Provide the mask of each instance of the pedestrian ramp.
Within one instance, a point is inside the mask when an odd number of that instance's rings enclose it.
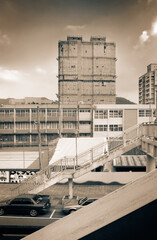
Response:
[[[36,239],[41,240],[48,240],[52,239],[59,240],[75,240],[80,239],[84,240],[88,239],[97,239],[101,240],[108,239],[117,239],[121,240],[126,239],[155,239],[154,236],[155,231],[157,208],[157,170],[154,170],[145,175],[101,198],[89,205],[63,218],[28,236],[22,239],[27,240],[32,240]]]
[[[32,176],[25,180],[14,189],[13,190],[12,195],[16,195],[24,193],[38,193],[44,190],[54,184],[64,179],[71,178],[77,178],[97,168],[97,167],[105,165],[108,162],[119,156],[125,152],[140,145],[141,143],[139,136],[137,134],[126,142],[120,138],[116,138],[107,143],[105,141],[86,151],[80,154],[76,157],[65,157],[51,164],[46,168],[38,172]],[[136,125],[134,130],[133,127],[133,132],[137,127]]]

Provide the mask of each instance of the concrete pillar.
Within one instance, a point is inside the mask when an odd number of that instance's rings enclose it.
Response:
[[[72,178],[68,178],[69,192],[69,199],[72,199],[73,197],[73,179]]]
[[[154,157],[150,157],[152,156],[147,155],[147,160],[146,167],[146,171],[147,173],[155,169],[156,167],[156,158]]]

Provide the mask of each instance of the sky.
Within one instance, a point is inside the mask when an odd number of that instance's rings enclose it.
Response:
[[[91,36],[105,36],[108,42],[116,42],[116,73],[117,77],[116,82],[116,92],[117,96],[126,98],[134,102],[138,102],[138,77],[147,72],[147,66],[151,63],[157,63],[157,0],[65,0],[0,0],[0,98],[46,97],[53,100],[57,99],[56,95],[58,92],[58,64],[57,60],[58,54],[58,40],[67,40],[67,36],[82,36],[84,41],[89,41]]]

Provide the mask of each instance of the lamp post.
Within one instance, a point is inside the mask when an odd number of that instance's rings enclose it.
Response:
[[[156,95],[155,99],[156,105],[156,112],[155,110],[156,114],[155,117],[156,115],[155,123],[157,123],[157,85],[155,85],[155,91]]]
[[[76,153],[75,151],[76,157],[75,155],[76,159],[76,168],[78,165],[78,138],[77,140],[79,133],[79,103],[77,104],[76,117],[76,121],[75,136],[75,147]]]
[[[76,130],[75,135],[75,141],[76,155],[76,168],[78,165],[78,143],[79,129],[79,105],[84,103],[82,102],[84,101],[80,101],[77,103],[76,118],[76,127],[75,132]]]
[[[42,167],[42,161],[41,146],[41,140],[40,125],[40,121],[39,110],[39,106],[37,106],[37,123],[38,137],[39,151],[39,167],[41,171]]]

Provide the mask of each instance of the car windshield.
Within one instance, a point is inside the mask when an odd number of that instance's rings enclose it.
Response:
[[[38,195],[35,195],[33,198],[34,201],[38,203],[41,201],[42,201],[42,197]]]
[[[78,204],[81,205],[87,200],[87,197],[83,198],[82,198],[78,200]]]

